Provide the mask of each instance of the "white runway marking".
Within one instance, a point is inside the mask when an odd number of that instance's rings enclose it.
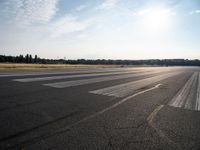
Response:
[[[109,96],[122,97],[126,96],[130,94],[134,91],[149,85],[154,83],[165,79],[176,75],[180,73],[165,73],[167,74],[159,75],[152,77],[136,81],[131,82],[118,85],[105,88],[92,91],[89,93],[98,94]]]
[[[184,86],[176,95],[169,103],[170,106],[182,108],[193,110],[200,110],[200,73],[196,72],[195,72],[186,83]]]
[[[200,111],[200,72],[199,74],[198,81],[197,92],[196,105],[196,110]]]
[[[62,72],[58,71],[54,71],[42,72],[31,72],[27,73],[23,72],[19,73],[8,73],[0,74],[0,77],[13,77],[17,76],[15,77],[20,76],[33,76],[44,75],[48,75],[63,74],[68,74],[83,73],[99,73],[103,72],[101,73],[106,72],[114,72],[119,71],[117,72],[122,71],[128,71],[128,69],[103,69],[95,70],[91,69],[93,70],[84,70],[68,71]]]
[[[130,71],[126,72],[116,72],[100,73],[86,74],[70,75],[58,76],[42,77],[27,78],[19,79],[13,79],[13,81],[24,82],[29,82],[44,81],[51,80],[64,79],[71,78],[86,77],[93,77],[97,76],[110,75],[115,75],[120,74],[118,75],[122,74],[135,73],[140,72],[138,71]]]
[[[63,88],[82,85],[88,84],[101,82],[105,81],[109,81],[118,79],[122,79],[127,78],[140,76],[149,75],[153,73],[151,72],[152,73],[146,72],[148,73],[140,73],[134,74],[122,75],[118,75],[105,77],[101,77],[89,79],[76,80],[63,82],[58,82],[54,83],[44,84],[43,85],[52,87],[57,88]]]

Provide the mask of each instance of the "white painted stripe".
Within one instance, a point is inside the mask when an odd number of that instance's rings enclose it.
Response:
[[[82,85],[88,84],[101,82],[105,81],[109,81],[114,80],[127,78],[141,76],[153,74],[148,72],[146,73],[140,73],[134,74],[122,75],[118,75],[105,77],[101,77],[89,79],[76,80],[63,82],[58,82],[54,83],[44,84],[43,85],[52,87],[57,88],[63,88]]]
[[[196,108],[196,94],[197,90],[198,76],[198,72],[196,72],[195,75],[195,77],[189,90],[185,103],[184,108],[186,109],[195,110]]]
[[[54,70],[47,72],[31,72],[27,73],[23,72],[19,73],[21,72],[17,73],[10,73],[0,74],[0,77],[13,77],[17,76],[15,77],[20,76],[31,76],[46,75],[64,74],[68,74],[83,73],[94,73],[109,72],[115,72],[119,71],[117,72],[123,71],[121,72],[130,70],[132,69],[102,69],[96,70],[92,69],[90,70],[84,70],[68,71],[61,72],[59,71],[54,71]],[[133,69],[136,70],[138,69]]]
[[[128,95],[139,89],[140,89],[154,83],[165,79],[176,75],[180,73],[166,73],[161,75],[160,75],[144,79],[127,83],[122,84],[105,88],[92,91],[90,91],[90,93],[97,94],[99,94],[108,96],[123,97]]]
[[[94,74],[96,73],[90,74],[82,74],[70,75],[58,76],[42,77],[29,78],[17,79],[13,79],[13,81],[24,82],[29,82],[44,81],[50,80],[65,79],[71,78],[86,77],[93,77],[97,76],[110,75],[125,74],[136,73],[140,71],[135,71],[123,72],[119,71],[121,72],[112,72],[104,73],[100,73]]]
[[[192,105],[191,107],[192,100],[191,102],[191,98],[187,97],[190,95],[191,89],[191,88],[195,86],[198,75],[198,74],[199,73],[195,72],[186,83],[184,86],[176,95],[169,103],[170,106],[178,107],[182,107],[186,108],[191,109]]]
[[[197,91],[196,104],[196,110],[200,111],[200,73],[199,71],[198,82]]]

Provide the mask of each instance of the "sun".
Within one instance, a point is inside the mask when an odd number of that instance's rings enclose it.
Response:
[[[144,24],[145,28],[146,28],[150,31],[157,32],[155,31],[159,31],[159,32],[164,30],[169,26],[170,22],[170,17],[171,13],[170,10],[163,8],[155,8],[150,10],[148,14],[144,17]]]

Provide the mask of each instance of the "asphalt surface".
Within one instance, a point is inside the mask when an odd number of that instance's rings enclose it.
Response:
[[[150,150],[200,150],[200,68],[196,67],[148,67],[146,68],[88,69],[60,70],[0,70],[0,149],[39,150],[105,150]]]

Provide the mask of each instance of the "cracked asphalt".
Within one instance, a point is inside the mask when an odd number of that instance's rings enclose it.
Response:
[[[153,67],[141,68],[136,68],[96,69],[54,70],[0,70],[0,149],[33,150],[117,150],[176,150],[200,150],[200,112],[196,106],[199,100],[198,93],[198,84],[200,80],[198,74],[200,70],[198,67]],[[127,90],[129,93],[120,97],[114,96],[107,96],[102,89],[106,89],[108,87],[113,87],[119,91]],[[184,97],[184,99],[189,105],[191,100],[193,106],[185,108],[180,105],[171,105],[171,101],[176,102],[177,96],[179,101],[181,100],[180,96]],[[47,86],[53,83],[66,84],[62,88]],[[152,78],[156,81],[147,83],[145,79]],[[114,79],[112,76],[122,76],[129,73],[130,75]],[[73,81],[74,85],[67,87],[68,81]],[[100,94],[91,93],[95,90],[101,90]],[[101,78],[102,81],[94,82],[94,81]],[[192,77],[193,82],[187,84]],[[80,80],[85,80],[85,82],[80,84]],[[158,78],[162,75],[162,79]],[[90,82],[92,78],[93,83]]]

